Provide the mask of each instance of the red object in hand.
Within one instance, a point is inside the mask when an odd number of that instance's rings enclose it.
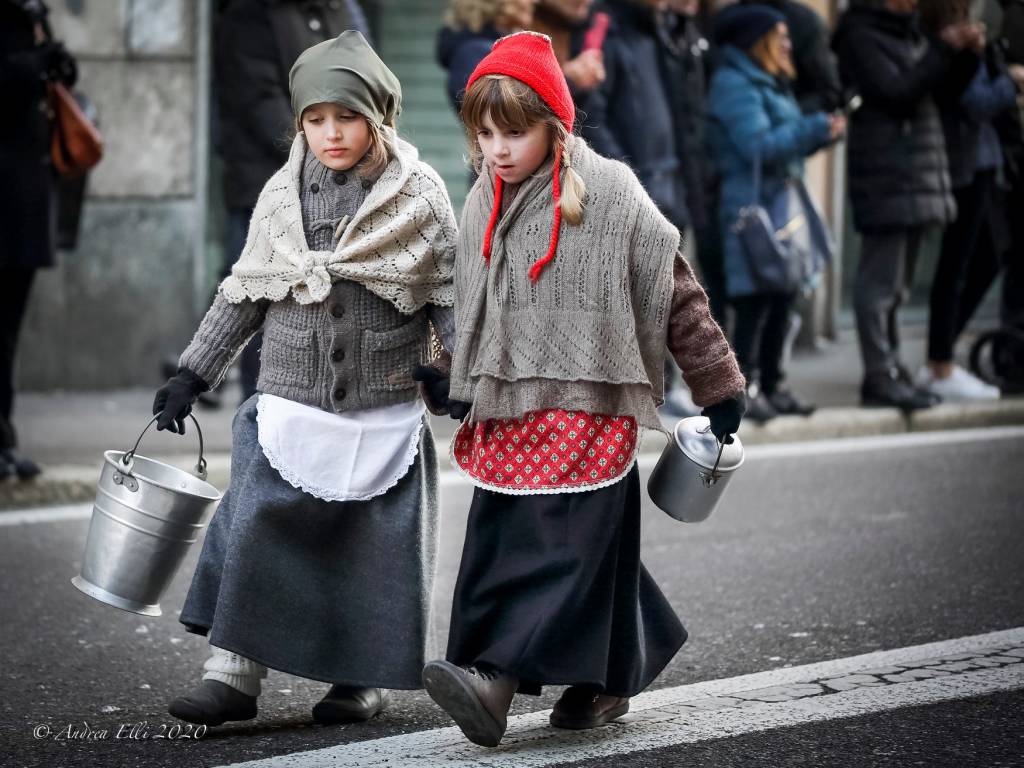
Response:
[[[584,39],[583,50],[601,50],[605,39],[610,22],[610,18],[608,14],[604,12],[595,12],[592,24],[585,34]]]

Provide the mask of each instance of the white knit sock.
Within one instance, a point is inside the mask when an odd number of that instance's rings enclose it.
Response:
[[[211,645],[212,656],[204,663],[204,671],[203,680],[215,680],[230,686],[243,693],[252,696],[258,696],[261,691],[261,680],[267,677],[268,671],[266,667],[237,654]]]

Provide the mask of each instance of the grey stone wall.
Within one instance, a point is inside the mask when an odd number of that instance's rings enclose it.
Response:
[[[19,361],[19,386],[24,389],[90,389],[155,384],[160,358],[181,348],[197,324],[198,295],[207,289],[195,276],[203,274],[201,241],[205,214],[205,135],[195,136],[202,77],[208,77],[199,42],[200,16],[209,5],[203,0],[49,0],[54,34],[65,41],[80,63],[79,86],[98,106],[105,143],[105,159],[91,172],[77,249],[60,253],[58,268],[39,272],[24,330]]]

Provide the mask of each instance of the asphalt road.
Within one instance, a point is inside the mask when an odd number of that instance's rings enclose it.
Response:
[[[645,562],[690,630],[690,640],[654,685],[661,688],[1024,626],[1024,556],[1024,431],[1000,439],[905,436],[858,442],[755,448],[713,518],[698,525],[677,524],[647,502],[643,542]],[[21,523],[0,528],[0,651],[4,660],[0,696],[0,764],[16,766],[215,766],[451,725],[422,692],[398,694],[392,707],[371,723],[333,727],[313,726],[309,711],[327,686],[273,672],[265,683],[259,719],[213,730],[199,740],[114,739],[115,731],[143,721],[151,734],[178,722],[165,713],[166,702],[199,682],[206,641],[183,632],[176,620],[198,546],[163,601],[165,616],[152,619],[122,612],[83,597],[68,582],[78,569],[88,521]],[[590,762],[594,765],[945,765],[949,743],[960,749],[959,765],[1024,765],[1019,713],[1024,697],[1018,689],[974,699],[782,729]],[[443,486],[444,510],[435,620],[437,640],[443,638],[471,488],[451,477]],[[559,692],[553,689],[540,698],[516,697],[514,714],[549,708]],[[93,740],[54,738],[68,727],[95,734]]]

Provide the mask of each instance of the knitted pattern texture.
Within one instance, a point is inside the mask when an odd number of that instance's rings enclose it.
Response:
[[[302,305],[322,301],[329,295],[333,278],[341,278],[358,282],[408,315],[428,303],[449,307],[455,301],[450,280],[454,261],[455,220],[448,194],[436,171],[418,159],[418,151],[387,127],[382,129],[396,152],[365,201],[347,224],[334,250],[314,250],[307,245],[298,191],[307,147],[303,133],[296,136],[287,163],[269,179],[257,201],[243,252],[219,290],[230,302],[265,299],[280,301],[290,294]]]
[[[390,405],[415,399],[418,389],[410,374],[413,368],[428,359],[430,336],[428,317],[446,344],[453,345],[453,309],[430,304],[410,317],[360,284],[349,280],[335,280],[325,301],[301,305],[292,295],[274,303],[268,300],[231,302],[220,292],[179,362],[216,387],[234,358],[257,330],[263,329],[260,375],[257,384],[259,391],[325,410],[337,412]],[[373,190],[375,181],[351,170],[342,172],[327,169],[307,150],[298,185],[305,239],[318,250],[330,249],[339,229],[356,214]]]
[[[706,296],[678,252],[679,232],[663,217],[630,170],[621,163],[598,156],[580,139],[573,141],[572,163],[586,183],[584,220],[580,226],[564,226],[558,252],[536,283],[529,280],[528,270],[546,248],[551,202],[548,166],[523,183],[497,223],[490,265],[481,258],[480,246],[491,211],[493,183],[489,173],[481,174],[464,207],[456,265],[456,346],[451,375],[451,398],[474,403],[470,421],[516,418],[528,412],[552,408],[635,417],[639,425],[662,430],[655,408],[663,401],[664,351],[669,346],[700,406],[719,402],[742,391],[744,382],[727,341],[708,311]]]
[[[598,413],[635,416],[641,425],[661,429],[654,406],[662,401],[664,353],[673,282],[673,260],[681,239],[677,230],[663,217],[626,165],[599,156],[578,138],[570,146],[572,165],[586,182],[585,213],[580,226],[563,226],[557,254],[535,283],[529,279],[528,270],[547,250],[552,207],[550,163],[524,182],[494,227],[490,265],[481,258],[481,244],[491,212],[494,182],[491,172],[482,173],[468,196],[463,213],[456,264],[456,349],[452,365],[451,398],[474,403],[471,421],[519,416],[528,411],[554,407]]]

